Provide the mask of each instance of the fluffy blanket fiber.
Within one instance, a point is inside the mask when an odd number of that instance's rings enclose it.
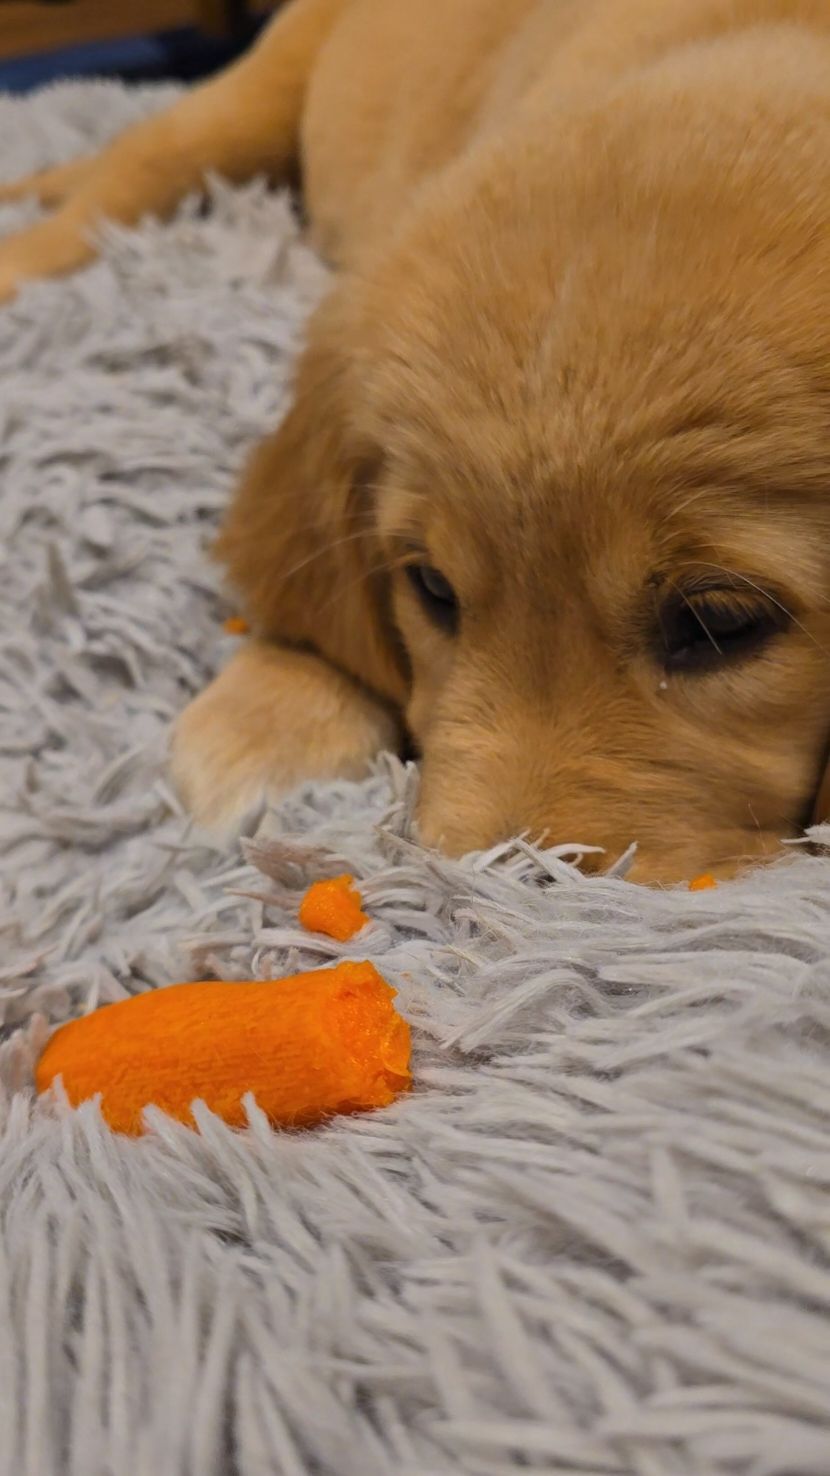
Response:
[[[454,864],[419,849],[409,821],[417,777],[390,759],[366,783],[306,787],[269,815],[241,847],[219,849],[191,830],[164,775],[168,723],[232,648],[206,546],[248,445],[278,416],[305,316],[324,282],[281,194],[216,185],[209,213],[188,206],[171,225],[105,231],[105,260],[71,281],[35,285],[0,313],[0,932],[0,1476],[503,1476],[524,1471],[597,1476],[826,1476],[830,1469],[830,858],[830,828],[813,832],[819,854],[795,846],[782,863],[712,892],[639,890],[623,877],[581,878],[567,843],[541,852],[521,841]],[[415,1091],[389,1110],[303,1134],[275,1134],[252,1105],[249,1128],[236,1134],[202,1110],[194,1133],[153,1112],[144,1139],[112,1136],[92,1103],[77,1112],[34,1102],[31,1066],[50,1023],[179,978],[271,976],[347,956],[370,957],[395,986],[414,1029]],[[84,83],[0,103],[1,169],[10,175],[90,146],[169,94]],[[296,901],[305,879],[345,869],[356,873],[374,922],[352,947],[318,941],[296,927]],[[36,215],[29,206],[0,211],[0,232]]]

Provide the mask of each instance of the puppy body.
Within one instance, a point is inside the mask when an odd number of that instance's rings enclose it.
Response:
[[[312,748],[324,708],[330,717],[320,772],[354,768],[390,735],[390,712],[401,711],[424,754],[421,824],[426,838],[460,851],[522,828],[619,849],[638,839],[642,879],[668,879],[766,854],[805,820],[819,773],[830,711],[830,499],[830,8],[821,0],[452,0],[293,0],[239,67],[113,146],[138,158],[172,159],[164,190],[139,170],[128,216],[168,205],[211,164],[239,177],[300,153],[314,239],[340,272],[311,328],[289,416],[253,459],[231,508],[219,550],[259,639],[181,723],[175,766],[199,816],[238,813],[258,786],[277,790],[298,777],[297,755]],[[67,210],[121,214],[102,155],[46,226],[56,231]],[[0,251],[0,283],[65,265],[22,236]],[[257,694],[258,722],[240,722],[239,682]],[[420,571],[439,571],[453,600],[425,593]]]

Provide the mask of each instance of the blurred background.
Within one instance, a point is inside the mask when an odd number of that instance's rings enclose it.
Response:
[[[279,0],[0,0],[0,91],[25,92],[65,77],[115,77],[132,81],[175,80],[192,81],[222,67],[246,47]]]

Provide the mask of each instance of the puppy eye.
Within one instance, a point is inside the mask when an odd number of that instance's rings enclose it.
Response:
[[[451,633],[457,629],[459,612],[458,601],[452,586],[443,574],[432,566],[425,564],[408,564],[406,568],[406,574],[412,587],[419,599],[424,610],[436,625]]]
[[[741,597],[734,589],[682,596],[678,593],[661,609],[660,618],[664,664],[667,670],[685,672],[705,671],[742,660],[754,654],[789,623],[787,613],[769,599],[752,596]]]

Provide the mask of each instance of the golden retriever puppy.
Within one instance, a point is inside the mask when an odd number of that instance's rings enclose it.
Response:
[[[91,253],[89,227],[102,213],[126,221],[169,208],[211,168],[238,179],[264,169],[277,178],[299,159],[314,240],[339,271],[311,327],[288,417],[255,455],[232,504],[218,549],[255,637],[178,722],[174,763],[180,786],[200,820],[230,825],[261,797],[311,775],[356,774],[405,726],[424,758],[419,820],[424,840],[460,853],[518,831],[604,846],[607,859],[637,840],[639,880],[671,880],[769,854],[809,818],[823,768],[830,713],[830,13],[829,0],[292,0],[242,61],[92,159],[20,184],[59,207],[39,225],[0,245],[0,291],[10,294],[27,276],[73,268]]]

